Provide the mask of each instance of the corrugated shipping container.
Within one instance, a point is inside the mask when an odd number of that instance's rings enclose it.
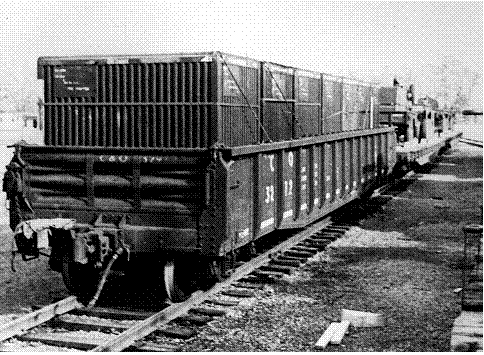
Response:
[[[340,78],[324,74],[323,77],[323,95],[322,106],[323,133],[325,134],[337,132],[342,132],[342,79]]]
[[[260,142],[259,81],[260,63],[251,59],[214,53],[141,56],[59,58],[40,58],[38,64],[39,78],[44,79],[45,91],[45,144],[55,146],[145,147],[208,147],[217,142],[232,146],[252,144]]]
[[[372,114],[371,101],[371,95],[372,89],[369,85],[347,79],[344,79],[343,84],[343,109],[344,115],[342,125],[342,131],[365,129],[368,129],[370,125],[370,114]]]
[[[270,140],[274,142],[277,141],[292,140],[294,132],[295,99],[294,97],[295,69],[270,63],[262,63],[262,100],[261,104],[262,106],[263,126]],[[262,140],[266,140],[265,135]]]
[[[312,136],[321,134],[321,75],[318,73],[300,70],[297,70],[296,75],[297,84],[296,85],[296,109],[295,118],[296,116],[294,133],[296,138]]]

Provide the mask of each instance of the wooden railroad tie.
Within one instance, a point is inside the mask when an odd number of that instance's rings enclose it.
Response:
[[[293,256],[303,258],[308,258],[313,256],[315,254],[310,252],[304,251],[292,250],[292,249],[287,251],[283,254],[286,256]]]
[[[191,313],[195,313],[204,315],[209,316],[216,317],[223,316],[226,314],[226,310],[217,309],[213,308],[194,308],[190,310]]]
[[[234,297],[245,298],[253,297],[255,292],[244,289],[226,289],[221,292],[221,294],[228,296]]]
[[[281,272],[285,274],[289,275],[293,274],[295,269],[293,267],[285,266],[275,265],[271,262],[270,264],[260,267],[259,269],[263,271],[272,271]]]
[[[213,317],[208,316],[204,315],[188,314],[186,314],[179,317],[174,320],[175,322],[180,323],[185,322],[197,325],[204,325],[213,320]]]
[[[191,338],[197,334],[198,333],[194,330],[186,327],[174,326],[176,325],[172,325],[158,330],[154,332],[154,335],[158,335],[160,334],[170,338],[187,339]]]
[[[293,259],[287,258],[283,256],[280,256],[276,258],[272,260],[271,259],[271,264],[282,265],[280,266],[296,267],[300,267],[301,265],[301,263],[299,259]]]
[[[215,305],[223,306],[227,307],[234,306],[238,305],[240,302],[235,300],[213,299],[210,299],[205,301],[205,303],[207,303]]]

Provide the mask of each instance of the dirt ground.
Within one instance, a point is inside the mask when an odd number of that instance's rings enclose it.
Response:
[[[482,149],[460,144],[438,161],[405,181],[402,187],[394,188],[358,207],[347,207],[343,215],[351,215],[357,224],[347,235],[334,243],[294,277],[267,287],[258,294],[258,301],[246,309],[210,323],[194,338],[184,343],[184,350],[203,351],[314,351],[314,344],[331,322],[338,321],[343,308],[363,311],[383,313],[386,327],[372,328],[351,328],[340,346],[330,345],[327,351],[448,351],[450,347],[450,334],[453,321],[459,313],[458,295],[452,291],[460,286],[460,261],[463,245],[461,227],[468,221],[481,223],[482,185]],[[45,258],[24,263],[18,256],[15,262],[17,273],[10,271],[10,233],[5,228],[0,234],[0,314],[17,313],[33,304],[46,304],[67,294],[60,275],[49,270]],[[458,179],[438,181],[426,179],[430,176],[453,175]]]

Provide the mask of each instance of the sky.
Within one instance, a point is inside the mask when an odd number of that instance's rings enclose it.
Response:
[[[56,0],[18,1],[4,0],[0,4],[0,87],[10,86],[41,95],[41,84],[36,78],[36,61],[39,56],[58,56],[97,54],[136,54],[211,51],[217,50],[295,67],[378,82],[382,85],[392,85],[395,76],[406,82],[415,83],[417,97],[434,96],[446,86],[453,94],[461,85],[466,96],[471,89],[470,107],[482,110],[483,38],[483,2],[337,2],[315,1],[170,1],[76,1]]]

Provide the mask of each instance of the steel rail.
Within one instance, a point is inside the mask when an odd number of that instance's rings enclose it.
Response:
[[[480,147],[483,147],[483,141],[476,140],[472,139],[464,138],[459,138],[459,141],[463,143]]]
[[[249,274],[256,269],[268,263],[276,256],[280,253],[284,252],[323,228],[327,227],[331,222],[330,218],[327,218],[315,223],[299,233],[234,270],[230,277],[212,287],[211,289],[205,292],[196,292],[185,302],[174,304],[146,319],[138,323],[115,338],[91,350],[95,352],[117,352],[127,348],[140,339],[146,336],[170,321],[182,315],[194,307],[200,304],[213,295],[228,287],[236,281]]]

